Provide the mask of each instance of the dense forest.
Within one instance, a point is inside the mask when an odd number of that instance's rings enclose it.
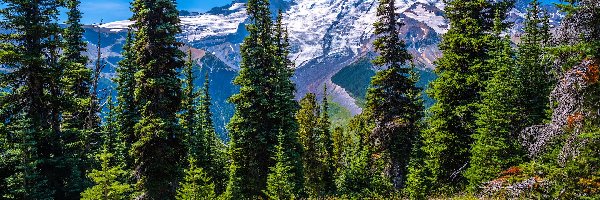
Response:
[[[418,88],[419,76],[400,34],[401,22],[394,0],[379,0],[373,45],[378,55],[370,61],[380,70],[371,78],[362,113],[351,118],[348,124],[331,123],[331,105],[326,85],[323,94],[310,93],[297,102],[295,98],[296,85],[291,81],[295,67],[289,57],[290,49],[283,13],[271,13],[268,0],[248,0],[248,34],[241,47],[242,60],[239,73],[234,82],[241,90],[227,100],[235,105],[235,114],[226,127],[231,140],[225,144],[217,135],[212,120],[209,75],[197,77],[198,64],[175,36],[181,32],[179,14],[174,0],[134,0],[131,5],[132,22],[117,70],[115,97],[97,92],[103,64],[99,51],[96,59],[86,56],[79,0],[1,0],[0,47],[0,190],[1,199],[265,199],[470,199],[474,198],[513,199],[600,199],[600,2],[596,0],[570,0],[556,5],[565,16],[559,27],[550,26],[548,15],[537,0],[530,2],[523,31],[515,38],[506,32],[514,24],[506,19],[515,0],[445,0],[445,15],[451,24],[439,47],[443,54],[435,63],[435,80],[426,88]],[[429,109],[424,106],[423,89],[433,101]],[[203,80],[205,85],[195,85],[196,80]],[[66,21],[58,20],[64,13]]]

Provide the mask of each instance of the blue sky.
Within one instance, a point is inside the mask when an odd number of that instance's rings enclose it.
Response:
[[[98,23],[102,20],[106,22],[128,19],[131,15],[129,8],[131,0],[81,0],[81,8],[84,13],[82,22],[86,24]],[[232,2],[229,0],[177,0],[179,9],[194,11],[199,11],[201,12],[206,11],[213,7],[226,5]]]

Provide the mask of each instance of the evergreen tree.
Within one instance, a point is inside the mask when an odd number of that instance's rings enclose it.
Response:
[[[280,131],[278,138],[279,143],[276,147],[275,159],[276,163],[272,168],[271,166],[267,181],[267,188],[265,192],[267,197],[274,200],[290,200],[297,199],[298,197],[295,191],[295,186],[293,178],[292,169],[290,159],[288,155],[287,156],[283,146],[285,141],[283,131]]]
[[[551,36],[548,16],[542,9],[539,1],[534,0],[530,3],[524,24],[524,33],[518,46],[518,65],[516,77],[520,83],[517,91],[519,95],[522,122],[520,128],[541,124],[548,119],[548,112],[550,104],[548,97],[552,88],[554,82],[551,70],[553,64],[549,54],[545,49],[551,45]]]
[[[64,2],[67,12],[66,28],[62,29],[62,54],[58,63],[64,68],[64,72],[61,78],[62,89],[61,104],[64,111],[62,125],[62,142],[64,147],[65,161],[63,164],[65,168],[70,169],[71,174],[66,181],[66,186],[67,196],[74,199],[78,199],[80,193],[88,186],[89,181],[85,179],[85,170],[89,168],[91,161],[85,152],[86,144],[85,140],[90,132],[86,126],[86,121],[89,117],[88,109],[91,102],[91,70],[86,67],[89,61],[87,57],[82,54],[86,51],[86,43],[83,39],[83,35],[85,31],[80,21],[82,17],[79,0],[69,0]]]
[[[514,55],[509,39],[497,36],[494,47],[489,52],[491,59],[487,60],[485,64],[490,65],[493,70],[491,79],[487,81],[487,86],[481,95],[482,99],[476,120],[477,130],[473,137],[474,142],[470,150],[471,155],[469,168],[465,171],[465,176],[469,181],[469,189],[472,191],[477,191],[482,183],[489,181],[497,177],[504,170],[519,163],[523,153],[520,149],[520,143],[514,138],[518,138],[519,124],[517,120],[518,110],[517,83]],[[498,35],[502,30],[496,30]]]
[[[375,153],[380,154],[383,161],[386,176],[396,188],[403,187],[407,171],[406,166],[408,165],[410,153],[415,136],[419,134],[418,123],[422,116],[422,106],[419,101],[413,101],[411,92],[419,91],[414,80],[410,78],[410,68],[404,66],[407,60],[411,60],[411,55],[407,52],[405,43],[400,38],[399,28],[404,24],[398,24],[398,14],[396,13],[395,0],[380,0],[377,15],[379,19],[375,24],[375,34],[379,37],[374,43],[375,49],[381,54],[372,61],[376,66],[387,68],[379,72],[372,78],[370,88],[367,94],[367,111],[375,121],[375,127],[371,136],[373,142]]]
[[[15,123],[9,125],[4,129],[7,143],[5,147],[6,149],[2,157],[4,162],[10,166],[12,174],[7,177],[3,177],[1,184],[6,187],[2,194],[2,199],[53,199],[54,190],[49,187],[47,178],[41,174],[40,167],[42,161],[39,157],[39,151],[35,137],[37,133],[32,125],[31,120],[27,119],[24,115],[14,117]]]
[[[429,172],[427,177],[421,177],[432,187],[424,191],[446,193],[455,191],[465,186],[464,170],[468,168],[470,155],[469,148],[473,141],[471,137],[477,127],[475,123],[477,110],[486,81],[490,78],[491,66],[484,63],[490,58],[488,51],[492,45],[489,41],[496,37],[493,32],[494,20],[499,12],[502,22],[508,10],[512,8],[513,1],[463,0],[452,0],[447,2],[445,10],[450,23],[450,28],[444,36],[439,46],[444,55],[436,61],[436,73],[439,77],[432,82],[428,93],[436,102],[430,109],[431,115],[428,119],[429,129],[423,132],[423,150],[426,156],[424,160],[425,166]]]
[[[323,176],[324,192],[329,193],[335,193],[335,180],[336,166],[334,156],[334,143],[333,136],[331,130],[331,125],[329,113],[329,103],[328,98],[327,87],[325,84],[323,90],[322,109],[321,116],[319,119],[319,124],[321,133],[320,137],[320,141],[323,146],[324,150],[320,155],[321,161],[324,165],[325,170]]]
[[[195,90],[195,77],[193,68],[194,66],[194,61],[192,58],[192,53],[190,48],[187,55],[188,59],[182,71],[183,79],[183,90],[181,106],[182,109],[179,115],[181,127],[183,131],[185,145],[188,149],[188,153],[192,158],[202,160],[199,162],[204,164],[208,158],[199,157],[203,152],[207,150],[205,147],[206,143],[203,136],[197,128],[199,128],[197,110],[198,109],[197,98],[198,94]]]
[[[250,0],[247,4],[247,12],[249,16],[249,22],[246,28],[249,33],[241,47],[242,60],[240,74],[235,78],[234,83],[240,86],[240,92],[229,99],[236,107],[236,111],[228,126],[231,137],[230,152],[231,158],[230,175],[226,197],[234,199],[265,197],[262,191],[266,189],[267,176],[270,167],[276,165],[272,157],[277,141],[277,134],[279,130],[285,130],[284,149],[291,159],[293,175],[296,187],[293,189],[299,193],[302,188],[302,176],[301,147],[297,135],[297,126],[294,115],[298,106],[294,99],[294,85],[290,78],[294,74],[287,56],[290,49],[283,28],[273,28],[268,0]]]
[[[177,192],[177,200],[199,200],[203,199],[207,200],[216,199],[215,191],[215,187],[211,180],[208,176],[203,170],[203,169],[196,166],[196,160],[192,158],[189,158],[189,169],[185,169],[185,177],[184,182],[180,184],[180,187]]]
[[[46,181],[39,191],[45,191],[57,199],[65,199],[65,182],[71,171],[63,167],[64,155],[60,137],[60,120],[62,103],[60,98],[62,94],[60,80],[65,69],[58,63],[60,38],[60,29],[58,23],[58,11],[61,1],[53,0],[30,1],[14,0],[3,0],[3,7],[0,11],[3,19],[0,23],[0,29],[7,30],[0,35],[2,50],[0,57],[0,63],[6,71],[0,75],[0,88],[5,91],[0,100],[1,113],[0,120],[8,126],[13,126],[21,116],[29,121],[29,131],[33,132],[28,135],[37,152],[34,160],[28,162],[33,163],[40,179]]]
[[[212,179],[215,185],[215,193],[218,195],[222,194],[226,189],[227,177],[227,156],[226,147],[220,138],[217,137],[212,119],[211,105],[211,99],[209,90],[210,88],[210,80],[207,72],[205,75],[205,82],[202,91],[200,106],[198,110],[199,119],[198,122],[200,126],[198,129],[202,131],[202,136],[206,142],[205,147],[207,148],[204,157],[209,158],[204,168],[207,173]]]
[[[91,178],[95,184],[94,186],[85,190],[82,194],[82,199],[89,200],[121,200],[130,199],[128,194],[132,191],[132,187],[128,184],[119,181],[128,175],[127,171],[123,170],[123,165],[116,165],[112,164],[114,155],[108,151],[107,145],[103,151],[96,156],[97,160],[101,163],[101,170],[94,169],[87,175]]]
[[[140,192],[139,199],[174,199],[179,178],[181,174],[181,159],[185,152],[180,128],[177,122],[176,113],[180,110],[181,96],[181,86],[177,71],[183,66],[183,53],[177,48],[181,45],[175,37],[180,31],[178,13],[175,2],[168,0],[135,0],[132,5],[133,16],[131,20],[136,22],[131,27],[136,29],[135,40],[132,49],[135,53],[135,60],[134,64],[138,70],[135,76],[135,102],[139,107],[140,119],[134,127],[136,140],[132,147],[132,152],[135,159],[136,176],[138,180],[137,186]]]
[[[321,140],[322,132],[321,125],[319,124],[321,115],[319,106],[317,102],[315,94],[309,92],[300,102],[300,109],[296,115],[297,121],[298,119],[300,141],[303,146],[303,165],[305,181],[305,190],[310,197],[318,197],[327,191],[325,189],[324,176],[327,170],[325,161],[321,155],[325,153],[324,145]]]
[[[122,53],[123,59],[119,62],[116,70],[117,76],[115,79],[117,94],[117,100],[118,104],[117,106],[116,117],[118,137],[125,145],[125,149],[129,150],[135,141],[135,134],[134,136],[135,125],[139,119],[139,108],[135,101],[135,97],[134,94],[136,85],[135,78],[135,73],[138,71],[135,63],[135,54],[132,48],[133,42],[133,33],[129,30],[126,37]],[[125,157],[126,164],[125,169],[132,169],[134,161],[130,155],[126,154]]]

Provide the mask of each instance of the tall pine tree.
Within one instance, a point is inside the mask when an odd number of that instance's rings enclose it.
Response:
[[[135,125],[139,119],[139,107],[136,103],[134,94],[136,85],[135,79],[135,75],[137,72],[137,68],[135,62],[135,53],[133,49],[134,36],[131,30],[129,30],[126,37],[122,53],[123,59],[119,62],[116,70],[117,76],[115,80],[117,93],[117,100],[118,104],[116,110],[117,131],[119,138],[126,144],[125,148],[129,150],[135,141],[135,134],[134,136]],[[125,169],[133,169],[133,159],[130,155],[126,155],[125,161],[126,161]]]
[[[491,58],[488,52],[492,45],[490,41],[496,37],[493,32],[494,22],[497,13],[505,14],[513,5],[512,1],[466,0],[452,0],[447,2],[445,10],[450,23],[450,28],[444,36],[439,46],[444,55],[436,61],[436,73],[439,77],[432,82],[428,93],[436,102],[430,109],[431,115],[428,119],[429,129],[424,131],[422,138],[425,157],[424,161],[427,172],[427,177],[422,177],[426,184],[419,186],[413,185],[413,187],[427,187],[425,191],[446,193],[455,191],[464,187],[466,183],[463,173],[469,166],[470,146],[473,142],[471,135],[475,133],[476,127],[475,120],[482,93],[490,76],[491,68],[485,61]]]
[[[487,82],[485,89],[481,94],[482,100],[476,119],[477,128],[476,133],[472,137],[474,141],[470,150],[470,167],[465,171],[465,176],[469,182],[469,189],[476,192],[482,184],[499,176],[500,172],[510,167],[520,163],[523,153],[520,149],[520,142],[517,140],[519,131],[518,112],[518,94],[517,90],[518,84],[518,80],[516,76],[514,53],[509,39],[498,35],[505,30],[501,27],[497,27],[495,31],[497,35],[492,48],[488,52],[491,57],[485,64],[490,66],[492,77]],[[497,24],[502,23],[497,19]]]
[[[231,157],[230,176],[226,197],[234,199],[265,197],[262,191],[266,189],[267,176],[270,167],[275,165],[273,158],[279,130],[285,130],[284,143],[284,150],[291,156],[292,168],[295,185],[294,189],[298,194],[302,187],[302,173],[300,156],[301,146],[298,141],[297,132],[297,126],[294,116],[298,105],[294,100],[294,85],[290,79],[293,73],[287,56],[289,49],[283,28],[273,28],[268,0],[250,0],[247,4],[247,12],[249,16],[249,22],[246,28],[249,33],[241,47],[242,60],[240,73],[233,82],[241,87],[240,92],[229,99],[236,107],[236,111],[228,126],[231,137],[230,152]]]
[[[541,4],[538,0],[534,0],[530,3],[524,24],[524,33],[518,46],[517,57],[518,55],[518,73],[516,77],[520,82],[518,90],[520,103],[519,107],[523,116],[521,116],[521,128],[539,124],[543,124],[544,120],[548,119],[548,112],[550,105],[549,98],[550,92],[554,83],[552,72],[552,61],[550,55],[546,49],[552,45],[548,14],[541,8]]]
[[[422,107],[419,102],[412,98],[412,92],[419,91],[414,80],[410,78],[410,69],[406,65],[407,60],[410,60],[412,56],[407,52],[405,43],[400,38],[399,30],[403,24],[397,22],[399,17],[396,11],[395,0],[380,0],[377,11],[378,21],[374,24],[375,33],[378,37],[373,44],[380,55],[373,60],[373,64],[386,69],[378,72],[372,79],[367,95],[367,107],[366,112],[374,119],[375,127],[370,137],[375,153],[380,155],[384,165],[385,175],[396,188],[402,187],[406,178],[407,168],[414,138],[419,133],[418,122],[422,116]]]
[[[180,128],[177,122],[176,114],[179,110],[181,101],[181,86],[177,71],[182,67],[184,54],[177,48],[182,45],[177,41],[175,35],[181,32],[179,25],[178,11],[174,1],[168,0],[135,0],[132,5],[132,10],[134,14],[132,18],[135,23],[131,26],[136,30],[134,43],[132,49],[135,53],[135,60],[134,64],[138,69],[135,78],[136,86],[134,96],[140,111],[140,119],[135,126],[136,141],[133,145],[132,150],[135,161],[136,177],[138,177],[137,189],[141,191],[139,199],[174,199],[181,171],[182,156],[185,152]]]

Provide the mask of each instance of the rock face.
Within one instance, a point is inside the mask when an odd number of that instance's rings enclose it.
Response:
[[[597,61],[585,60],[580,64],[565,72],[560,78],[557,85],[552,92],[550,98],[551,105],[557,105],[552,107],[553,113],[551,123],[529,127],[523,130],[521,134],[521,138],[531,157],[536,157],[547,150],[547,146],[556,139],[567,134],[569,138],[562,151],[559,160],[562,161],[568,157],[576,155],[578,147],[584,144],[574,142],[579,132],[579,128],[583,119],[589,114],[584,112],[583,107],[584,96],[583,92],[589,84],[588,77],[592,74],[598,72],[593,72],[594,68],[597,68]]]

